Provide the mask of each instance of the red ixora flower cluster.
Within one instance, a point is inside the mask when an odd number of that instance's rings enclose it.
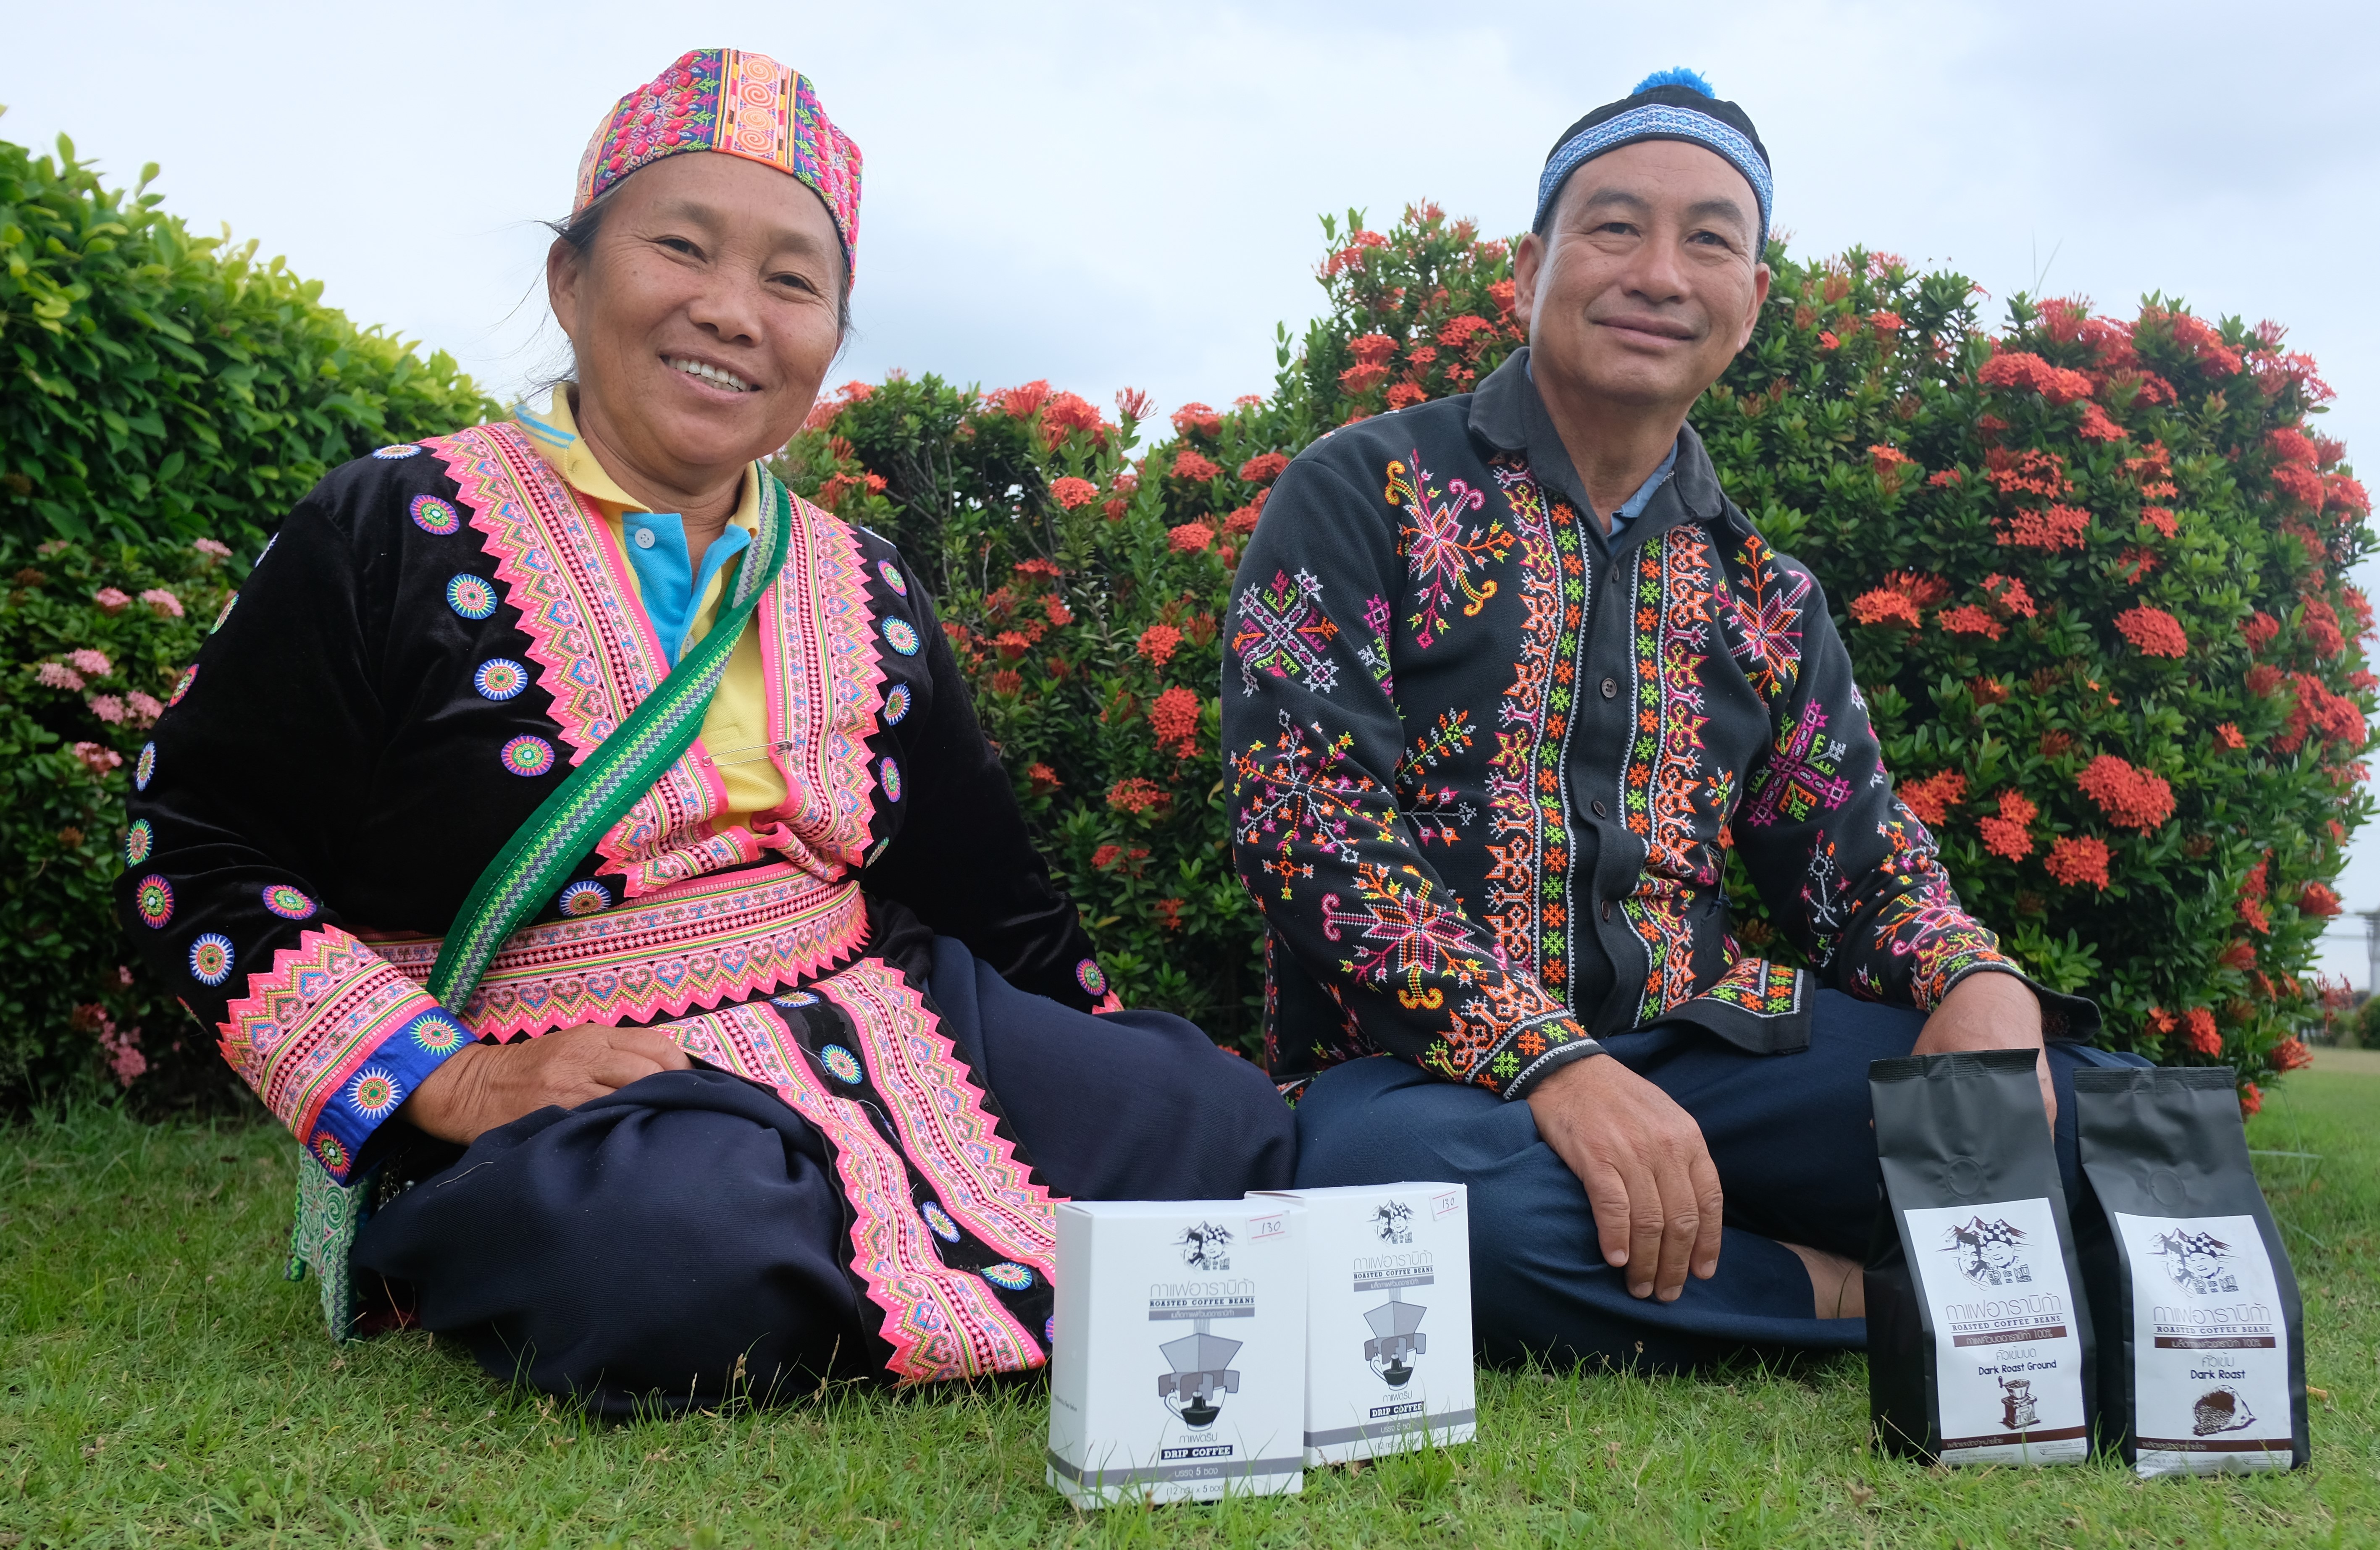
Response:
[[[1139,777],[1127,777],[1115,782],[1107,794],[1108,805],[1113,809],[1137,816],[1166,805],[1171,801],[1171,794],[1149,780]]]
[[[1185,759],[1196,753],[1196,733],[1201,702],[1196,693],[1185,687],[1175,685],[1168,688],[1152,703],[1148,716],[1160,745]]]
[[[1138,638],[1137,648],[1139,654],[1156,667],[1161,669],[1167,665],[1182,641],[1182,632],[1172,625],[1159,624],[1148,626]]]
[[[1922,780],[1904,782],[1896,789],[1903,804],[1930,828],[1938,829],[1948,822],[1949,809],[1962,801],[1968,779],[1962,772],[1945,770]]]
[[[2140,605],[2123,611],[2116,616],[2115,623],[2119,633],[2144,656],[2179,659],[2187,655],[2189,643],[2182,625],[2173,615],[2156,608]]]
[[[1171,468],[1172,477],[1202,484],[1220,477],[1223,471],[1220,466],[1196,450],[1185,449],[1176,454]]]
[[[2362,713],[2352,699],[2331,692],[2316,674],[2299,672],[2289,675],[2295,698],[2282,733],[2275,739],[2274,747],[2284,754],[2298,752],[2311,733],[2351,747],[2361,743],[2367,730]],[[2250,690],[2261,693],[2256,684],[2259,673],[2274,673],[2273,684],[2277,685],[2278,676],[2269,664],[2260,664],[2248,674]]]
[[[2094,836],[2062,836],[2054,842],[2044,862],[2045,868],[2053,878],[2070,888],[2087,882],[2103,891],[2108,885],[2107,866],[2111,854],[2106,843]]]
[[[2172,816],[2176,803],[2169,785],[2162,777],[2131,765],[2115,755],[2101,755],[2094,758],[2076,780],[2077,786],[2101,807],[2119,827],[2134,829],[2144,833],[2157,828]]]
[[[2038,807],[2019,792],[2012,790],[2001,793],[1998,816],[1979,819],[1978,826],[1986,852],[2009,860],[2020,860],[2031,854],[2033,843],[2028,826],[2038,817]]]
[[[1239,478],[1259,484],[1269,484],[1286,469],[1291,460],[1285,455],[1275,451],[1257,454],[1245,462],[1238,471]]]
[[[1091,481],[1077,477],[1066,476],[1052,481],[1050,487],[1050,495],[1063,509],[1072,510],[1081,507],[1098,497],[1098,487]]]
[[[2037,391],[2053,405],[2062,405],[2090,398],[2094,390],[2090,378],[2080,371],[2052,366],[2039,355],[2005,349],[1997,351],[1979,371],[1978,380],[1985,386],[2017,391]]]
[[[2212,1012],[2207,1008],[2198,1007],[2185,1012],[2182,1021],[2191,1047],[2198,1053],[2212,1056],[2221,1053],[2222,1040]]]

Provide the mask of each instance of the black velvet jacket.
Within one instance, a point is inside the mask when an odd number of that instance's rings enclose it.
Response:
[[[1694,1022],[1750,1050],[1781,1053],[1807,1046],[1811,992],[1823,983],[1864,998],[1929,1009],[1969,973],[2018,971],[1953,894],[1929,832],[1894,795],[1845,651],[1811,573],[1770,548],[1724,494],[1696,434],[1682,429],[1672,475],[1616,536],[1603,535],[1520,351],[1471,394],[1362,420],[1308,447],[1278,479],[1239,571],[1222,683],[1224,744],[1234,767],[1235,857],[1269,923],[1268,1044],[1280,1079],[1379,1050],[1517,1097],[1562,1062],[1597,1051],[1594,1036],[1670,1020]],[[1731,847],[1815,973],[1746,954],[1731,934],[1720,878]],[[2095,1008],[2043,991],[2053,1037],[2095,1026]]]
[[[792,558],[753,617],[769,684],[767,740],[789,794],[779,810],[731,827],[710,751],[700,742],[577,869],[572,883],[511,940],[468,1006],[440,1009],[420,992],[438,944],[488,860],[669,668],[596,522],[509,424],[391,449],[336,469],[290,514],[139,757],[120,913],[148,963],[223,1039],[225,1056],[335,1175],[344,1178],[376,1125],[468,1035],[514,1037],[586,1023],[648,1024],[820,983],[887,935],[888,912],[959,938],[1015,986],[1087,1010],[1107,988],[1075,912],[1027,841],[1009,781],[983,736],[929,599],[889,542],[797,502]]]

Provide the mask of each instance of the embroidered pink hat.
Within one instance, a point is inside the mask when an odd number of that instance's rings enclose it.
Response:
[[[778,168],[810,188],[823,201],[838,231],[847,268],[855,268],[862,156],[856,145],[827,118],[810,80],[764,54],[729,49],[702,49],[686,53],[652,80],[623,96],[589,140],[578,171],[573,212],[586,209],[628,174],[663,157],[685,151],[717,151],[739,156]]]

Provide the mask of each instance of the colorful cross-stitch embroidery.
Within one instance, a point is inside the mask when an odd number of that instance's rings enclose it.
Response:
[[[880,782],[885,800],[890,803],[898,803],[902,793],[902,779],[899,765],[894,758],[888,757],[881,761],[880,768]]]
[[[913,699],[908,685],[900,684],[892,687],[885,696],[882,717],[885,726],[898,725],[908,714]]]
[[[153,779],[157,764],[156,744],[152,741],[143,745],[136,762],[134,779],[136,790],[144,792]]]
[[[984,1266],[980,1273],[986,1279],[1007,1290],[1020,1291],[1030,1288],[1034,1282],[1034,1273],[1026,1266],[1009,1262],[1002,1262]]]
[[[1404,515],[1398,543],[1409,568],[1415,613],[1406,622],[1416,629],[1415,641],[1426,651],[1447,626],[1446,613],[1461,599],[1463,615],[1475,618],[1498,588],[1495,580],[1474,584],[1472,572],[1507,558],[1512,539],[1498,517],[1483,526],[1464,527],[1463,515],[1484,509],[1487,492],[1459,478],[1449,480],[1443,492],[1433,488],[1416,450],[1405,461],[1388,463],[1385,501]]]
[[[938,1202],[928,1201],[921,1206],[921,1211],[930,1229],[945,1242],[955,1243],[961,1239],[961,1230],[947,1212],[942,1209]]]
[[[194,683],[199,671],[198,666],[194,664],[185,670],[166,700],[167,709],[179,705],[188,693]]]
[[[908,591],[907,584],[897,567],[889,560],[882,560],[878,563],[879,574],[887,587],[899,596],[906,597]]]
[[[894,651],[905,656],[915,656],[919,649],[920,642],[917,632],[905,619],[891,617],[884,621],[882,627],[884,637]]]
[[[821,1062],[832,1075],[845,1084],[856,1084],[863,1079],[863,1072],[857,1058],[841,1045],[826,1044],[820,1047],[820,1055]]]
[[[582,916],[599,913],[609,908],[613,902],[609,890],[594,879],[581,879],[565,887],[557,900],[558,912],[566,916]]]
[[[147,820],[141,819],[134,822],[127,831],[124,847],[124,854],[128,866],[138,866],[147,860],[154,845],[154,831]]]
[[[1104,973],[1094,960],[1087,958],[1079,962],[1075,970],[1075,978],[1086,993],[1095,997],[1104,995],[1109,985]]]
[[[1301,570],[1294,577],[1278,572],[1269,587],[1248,587],[1240,592],[1233,608],[1240,621],[1230,645],[1241,669],[1245,695],[1255,693],[1257,672],[1299,680],[1318,693],[1330,693],[1336,684],[1336,666],[1328,652],[1338,627],[1318,607],[1321,585],[1311,574]]]
[[[393,461],[410,457],[419,454],[423,448],[414,444],[395,444],[376,449],[372,455],[377,459]]]

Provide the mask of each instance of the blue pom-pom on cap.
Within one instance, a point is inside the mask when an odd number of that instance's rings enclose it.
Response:
[[[1630,95],[1640,95],[1656,88],[1667,86],[1684,87],[1716,101],[1716,91],[1699,72],[1682,67],[1654,72],[1636,84]]]

